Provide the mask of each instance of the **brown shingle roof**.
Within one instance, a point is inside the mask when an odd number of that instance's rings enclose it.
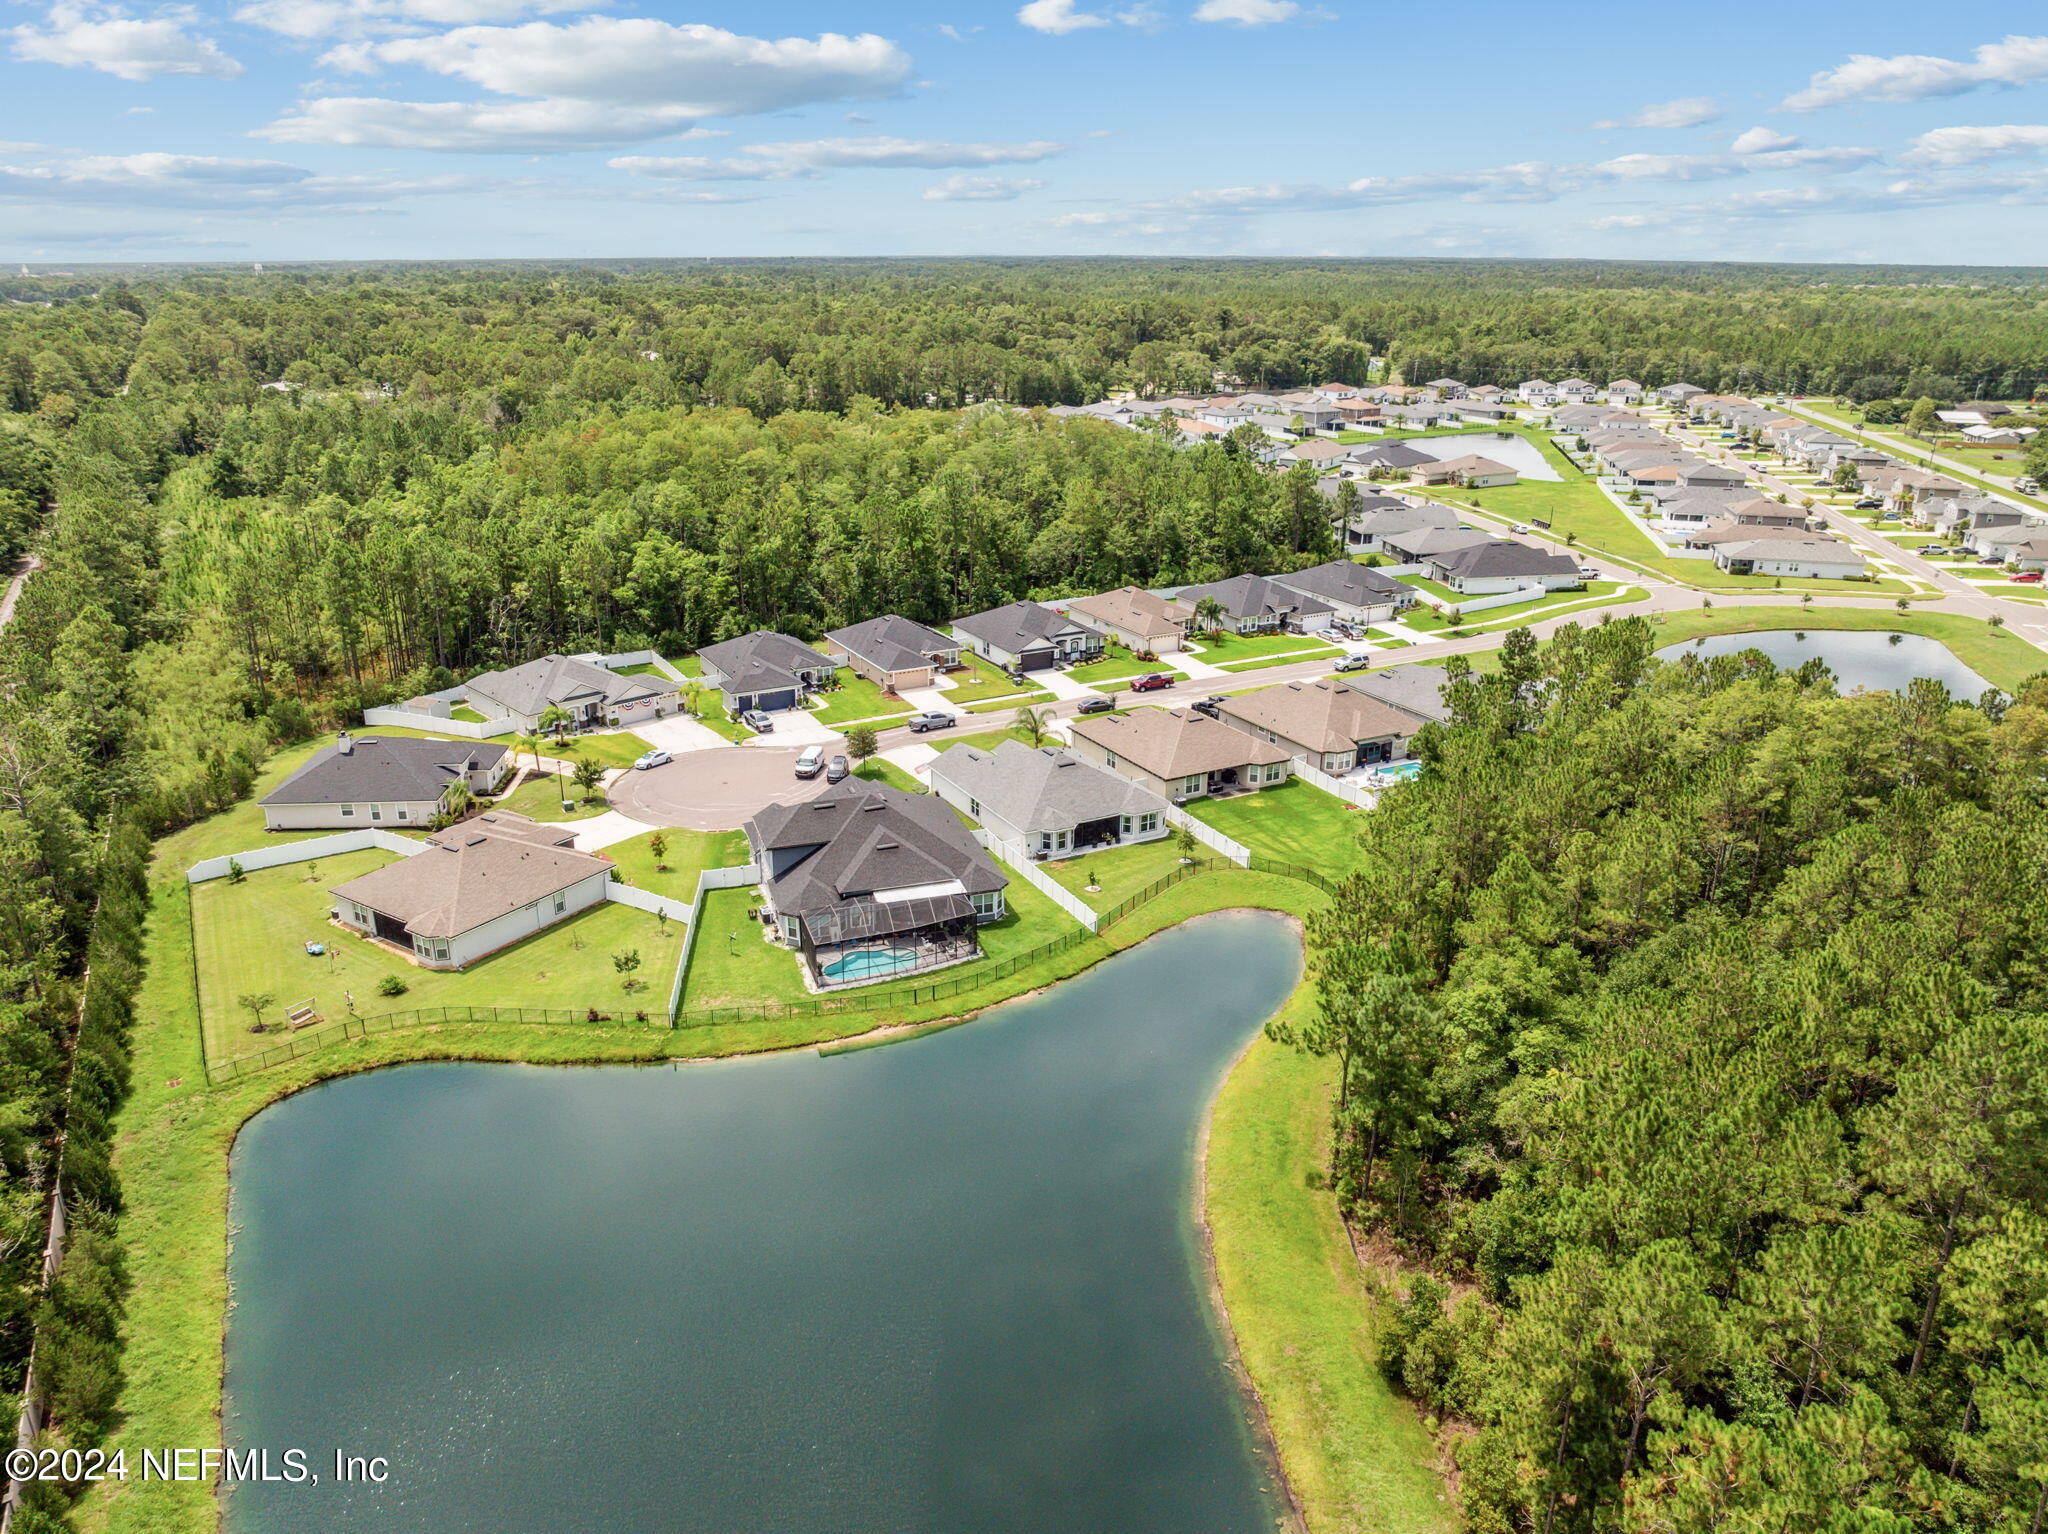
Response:
[[[1071,727],[1077,737],[1089,741],[1163,780],[1254,764],[1263,765],[1285,762],[1290,754],[1282,748],[1190,710],[1145,708],[1121,715],[1112,714],[1076,719]]]
[[[511,812],[497,811],[461,823],[426,839],[425,850],[330,889],[334,897],[355,902],[404,923],[408,934],[452,938],[610,868],[610,861],[572,850],[573,833],[561,826],[544,826]]]
[[[1158,636],[1182,633],[1193,616],[1192,606],[1171,599],[1159,597],[1138,587],[1126,587],[1097,595],[1072,599],[1062,604],[1065,610],[1141,635]]]
[[[1322,681],[1277,685],[1219,703],[1220,711],[1321,753],[1350,750],[1357,742],[1389,736],[1410,737],[1426,721],[1348,686]]]

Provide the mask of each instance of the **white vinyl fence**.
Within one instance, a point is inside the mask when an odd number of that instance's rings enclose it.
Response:
[[[1056,881],[1030,858],[1022,847],[996,837],[982,829],[975,829],[972,834],[978,843],[1039,891],[1072,916],[1091,932],[1097,930],[1098,914],[1077,896]]]
[[[199,860],[186,871],[188,883],[201,883],[228,875],[231,864],[238,864],[246,872],[377,848],[409,857],[424,849],[424,843],[382,829],[364,828]]]
[[[369,729],[381,727],[394,728],[425,729],[452,736],[481,740],[514,733],[516,726],[510,718],[480,723],[455,719],[432,709],[398,705],[365,709],[362,716],[363,726]]]
[[[1294,774],[1305,782],[1340,799],[1363,808],[1373,808],[1378,797],[1373,791],[1357,783],[1333,777],[1314,766],[1298,759],[1293,764]]]
[[[694,919],[693,908],[690,904],[624,884],[613,877],[607,880],[605,898],[646,912],[664,914],[673,920],[688,923]]]
[[[1176,826],[1184,826],[1194,834],[1197,839],[1241,866],[1249,866],[1251,854],[1250,849],[1223,834],[1178,806],[1169,806],[1166,812],[1168,822]]]
[[[693,913],[685,933],[684,945],[673,980],[668,1014],[672,1025],[680,1009],[687,975],[701,923],[695,917],[695,912],[702,909],[704,895],[708,890],[743,887],[758,883],[762,873],[754,862],[730,867],[704,870],[700,873],[691,907]]]

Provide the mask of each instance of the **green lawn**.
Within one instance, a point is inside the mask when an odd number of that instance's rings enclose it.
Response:
[[[1204,1214],[1232,1334],[1271,1424],[1289,1482],[1316,1534],[1449,1534],[1459,1526],[1430,1462],[1434,1448],[1412,1405],[1394,1393],[1378,1364],[1376,1307],[1331,1195],[1316,1173],[1326,1164],[1333,1064],[1260,1036],[1232,1071],[1212,1109],[1205,1161]],[[1292,999],[1286,1012],[1302,1018],[1313,1002],[1306,987]]]
[[[944,696],[948,704],[962,707],[996,698],[1010,699],[1018,706],[1050,700],[1053,694],[1031,683],[1018,684],[997,666],[972,652],[963,651],[961,655],[963,671],[949,674]]]
[[[543,754],[559,760],[589,760],[607,768],[628,766],[651,748],[647,742],[637,735],[626,731],[610,731],[569,737],[565,743],[559,745],[551,739],[543,739]]]
[[[611,807],[601,791],[586,799],[570,778],[550,773],[539,777],[530,777],[513,792],[497,801],[497,807],[511,810],[538,821],[565,822],[586,819],[604,813]],[[564,810],[562,806],[565,793],[574,809]]]
[[[647,891],[687,902],[695,898],[697,876],[707,868],[738,866],[750,860],[744,831],[705,832],[670,828],[659,833],[665,838],[665,850],[661,861],[666,870],[658,869],[650,843],[656,832],[649,832],[603,849],[605,855],[613,860],[619,881]]]
[[[928,792],[927,787],[907,771],[895,763],[874,757],[856,767],[853,775],[868,781],[883,783],[908,793],[922,794]]]
[[[1203,634],[1190,642],[1189,653],[1204,662],[1221,667],[1290,650],[1311,649],[1321,643],[1312,636],[1278,633],[1247,636],[1224,632],[1216,635]]]
[[[451,707],[450,714],[451,719],[469,723],[478,724],[486,723],[486,717],[465,705]]]
[[[1350,872],[1357,865],[1358,818],[1363,812],[1303,781],[1291,778],[1276,786],[1227,799],[1195,799],[1186,806],[1190,813],[1253,851],[1334,874]]]
[[[1106,655],[1102,660],[1072,668],[1068,673],[1072,678],[1103,692],[1121,691],[1121,680],[1153,672],[1163,672],[1178,678],[1185,676],[1164,660],[1140,661],[1123,650]]]
[[[804,984],[797,955],[763,940],[760,924],[746,921],[746,911],[759,902],[753,888],[708,892],[699,913],[699,936],[685,985],[684,1008],[723,1006],[763,1001],[794,1002],[813,995]],[[1006,890],[1008,911],[1004,919],[977,929],[985,958],[934,973],[949,979],[971,978],[975,969],[1028,951],[1076,929],[1072,918],[1023,880],[1012,878]],[[881,982],[877,986],[832,994],[868,997],[877,1008],[886,1007],[891,994],[906,987]]]
[[[1290,653],[1277,654],[1224,665],[1218,668],[1228,673],[1242,673],[1266,668],[1322,659],[1339,655],[1343,653],[1339,647],[1317,645]]]
[[[913,712],[912,706],[898,697],[886,697],[874,683],[857,675],[848,667],[837,670],[838,689],[824,694],[824,704],[814,715],[822,723],[831,724],[876,717],[904,715]]]
[[[652,662],[628,666],[611,668],[616,674],[624,676],[644,676],[653,677],[665,681],[672,681],[668,674]],[[701,675],[701,662],[696,671],[685,675]]]
[[[217,1060],[266,1048],[281,1036],[250,1033],[250,1017],[236,999],[245,994],[271,994],[266,1020],[281,1022],[285,1008],[310,997],[329,1023],[349,1016],[344,993],[353,993],[357,1014],[366,1017],[407,1008],[464,1004],[578,1009],[664,1007],[682,930],[671,921],[666,938],[652,916],[621,904],[605,902],[457,973],[419,968],[383,946],[344,931],[328,922],[329,889],[395,860],[382,851],[366,851],[250,873],[240,885],[220,878],[191,888],[200,1004],[211,1059]],[[631,948],[641,953],[644,988],[630,996],[623,991],[611,955]],[[392,974],[407,983],[407,992],[394,998],[378,994],[378,981]],[[303,952],[307,940],[327,945],[328,956],[314,958]]]
[[[992,751],[1005,740],[1014,740],[1027,745],[1031,743],[1021,730],[1011,729],[956,735],[950,734],[946,737],[945,746],[938,747],[941,751],[953,745],[967,745],[986,751]],[[1043,743],[1049,745],[1058,745],[1057,741],[1048,734]]]
[[[1096,910],[1107,909],[1173,871],[1179,864],[1179,853],[1170,834],[1164,839],[1090,853],[1039,865],[1045,872]],[[1092,874],[1102,886],[1098,893],[1089,893],[1086,887]],[[1208,847],[1197,849],[1200,856],[1214,855]]]

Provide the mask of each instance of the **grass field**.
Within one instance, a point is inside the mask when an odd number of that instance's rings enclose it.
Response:
[[[705,832],[672,828],[659,833],[665,838],[664,871],[658,871],[650,842],[656,833],[649,832],[603,849],[612,860],[621,882],[671,898],[687,901],[694,899],[697,876],[706,868],[737,866],[750,860],[744,831]]]
[[[543,754],[564,761],[586,760],[607,768],[628,766],[651,747],[639,736],[627,731],[609,731],[600,733],[569,737],[565,743],[559,744],[549,739],[543,739]]]
[[[1101,660],[1073,668],[1068,673],[1072,678],[1103,692],[1113,692],[1121,689],[1121,683],[1131,677],[1156,672],[1162,672],[1182,679],[1186,673],[1176,670],[1167,660],[1141,661],[1125,653],[1107,655]]]
[[[1018,684],[998,667],[971,652],[963,651],[961,657],[964,672],[951,673],[948,678],[951,685],[943,691],[947,704],[963,707],[996,698],[1012,699],[1016,706],[1052,700],[1052,693],[1031,683]]]
[[[1096,910],[1106,910],[1179,867],[1180,854],[1170,835],[1163,839],[1084,854],[1039,865],[1047,874]],[[1101,883],[1099,893],[1089,893],[1086,887],[1092,874]],[[1210,855],[1208,848],[1197,849],[1204,856]]]
[[[905,715],[914,711],[911,705],[898,697],[886,697],[876,684],[855,674],[851,669],[842,667],[836,672],[838,688],[823,695],[823,704],[814,714],[821,723],[834,724],[861,719]]]
[[[1411,1404],[1395,1395],[1378,1366],[1374,1309],[1332,1198],[1315,1174],[1327,1159],[1328,1103],[1335,1075],[1332,1064],[1260,1037],[1233,1070],[1213,1106],[1208,1142],[1204,1204],[1217,1274],[1240,1355],[1258,1389],[1288,1478],[1316,1534],[1448,1534],[1458,1526],[1429,1458],[1433,1447]],[[1309,993],[1301,991],[1288,1010],[1305,1011]]]
[[[275,1000],[262,1013],[274,1025],[288,1006],[310,998],[329,1023],[347,1018],[349,993],[360,1016],[416,1007],[465,1004],[571,1008],[664,1005],[682,930],[671,921],[665,938],[653,916],[620,904],[604,902],[459,972],[430,971],[328,922],[329,889],[395,860],[388,852],[366,851],[250,873],[240,885],[221,878],[191,888],[200,1006],[212,1060],[263,1050],[277,1038],[250,1032],[251,1016],[237,1001],[243,995],[270,994]],[[631,949],[641,953],[643,989],[631,996],[623,991],[611,955]],[[378,983],[394,975],[409,987],[400,997],[380,996]],[[327,956],[314,958],[303,951],[308,940],[327,946]]]
[[[1257,853],[1318,869],[1329,874],[1349,873],[1357,864],[1356,842],[1361,811],[1300,779],[1290,778],[1275,786],[1227,799],[1196,799],[1185,807],[1198,818]]]
[[[530,777],[513,792],[497,801],[497,807],[511,810],[538,821],[565,822],[586,819],[606,812],[611,807],[601,791],[586,798],[569,777],[549,773],[538,777]],[[575,807],[569,811],[562,808],[565,797]]]
[[[1215,636],[1203,635],[1190,642],[1189,653],[1205,663],[1226,667],[1239,662],[1257,659],[1293,650],[1312,649],[1324,643],[1309,635],[1277,633],[1246,636],[1226,632]]]
[[[925,785],[904,769],[895,763],[876,757],[854,768],[853,775],[867,781],[883,783],[905,792],[922,794],[928,791]]]

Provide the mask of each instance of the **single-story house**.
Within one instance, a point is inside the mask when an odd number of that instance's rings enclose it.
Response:
[[[799,953],[812,984],[822,989],[876,981],[972,959],[980,955],[976,927],[1004,917],[1007,878],[949,806],[934,798],[850,777],[814,798],[765,808],[745,826],[751,859],[761,871],[768,936]]]
[[[1518,472],[1512,468],[1476,453],[1416,466],[1411,472],[1412,477],[1424,483],[1455,483],[1468,488],[1484,488],[1518,483]]]
[[[1439,555],[1495,541],[1493,535],[1468,528],[1432,526],[1405,531],[1382,533],[1379,548],[1390,558],[1400,563],[1421,564]]]
[[[843,665],[886,691],[934,686],[938,673],[959,666],[960,641],[914,621],[891,613],[826,633],[824,650],[835,665]]]
[[[1819,537],[1807,539],[1757,539],[1717,544],[1712,552],[1717,567],[1731,574],[1783,577],[1846,579],[1862,576],[1868,566],[1855,550],[1840,540]]]
[[[604,900],[612,866],[610,860],[574,850],[574,827],[542,824],[508,811],[490,811],[428,837],[420,851],[330,889],[336,922],[411,953],[419,965],[434,969],[459,969]]]
[[[746,635],[705,647],[698,653],[704,679],[722,692],[728,711],[735,714],[749,710],[771,712],[800,708],[807,693],[830,684],[835,668],[829,657],[812,647],[780,632],[757,630]]]
[[[1195,627],[1200,628],[1200,608],[1205,599],[1213,599],[1222,609],[1221,627],[1244,636],[1285,630],[1312,633],[1326,629],[1334,614],[1330,604],[1261,576],[1245,574],[1215,582],[1182,588],[1175,596],[1197,612]]]
[[[1280,745],[1294,757],[1331,775],[1343,775],[1358,766],[1399,760],[1409,755],[1409,741],[1427,720],[1337,681],[1325,680],[1282,684],[1226,699],[1217,706],[1223,721],[1264,741]]]
[[[369,737],[357,739],[344,731],[333,745],[324,748],[261,799],[266,830],[355,829],[367,826],[418,827],[427,824],[447,808],[447,794],[459,782],[477,796],[491,792],[506,764],[507,746],[483,742]]]
[[[1440,666],[1410,663],[1367,672],[1347,674],[1342,681],[1351,688],[1417,717],[1447,723],[1451,712],[1443,700],[1442,689],[1449,680],[1448,670]]]
[[[1691,490],[1739,489],[1749,482],[1741,471],[1724,465],[1709,463],[1691,463],[1682,467],[1678,476],[1678,485]]]
[[[1787,525],[1771,523],[1745,524],[1730,518],[1725,518],[1688,532],[1684,545],[1690,549],[1709,550],[1726,543],[1773,539],[1784,540],[1811,541],[1814,535],[1802,525]]]
[[[1286,464],[1309,463],[1320,466],[1332,464],[1345,458],[1350,450],[1345,445],[1329,438],[1312,438],[1295,441],[1278,455],[1279,461]]]
[[[2037,571],[2048,570],[2048,531],[2035,527],[2028,539],[2006,545],[2003,550],[2009,564],[2016,565],[2021,571]]]
[[[510,669],[478,675],[464,684],[468,705],[489,720],[509,720],[522,734],[539,730],[541,717],[553,706],[565,710],[578,730],[614,722],[625,727],[679,710],[679,684],[663,676],[623,675],[594,662],[552,654]]]
[[[952,630],[972,651],[1011,671],[1043,670],[1064,663],[1077,663],[1099,658],[1105,647],[1104,633],[1048,606],[1030,601],[1020,601],[954,620]]]
[[[1459,401],[1459,420],[1480,423],[1494,423],[1514,419],[1516,412],[1513,407],[1504,404],[1469,399]]]
[[[1979,556],[1999,555],[2010,561],[2012,549],[2029,544],[2045,536],[2043,528],[2019,521],[1996,525],[1976,524],[1964,536],[1964,546]]]
[[[1131,649],[1141,653],[1168,653],[1182,650],[1193,614],[1191,605],[1129,585],[1106,593],[1066,600],[1060,608],[1070,616],[1075,616]]]
[[[947,749],[927,769],[932,791],[1002,841],[1022,849],[1026,855],[1051,859],[1167,836],[1166,802],[1131,780],[1055,747],[1035,748],[1017,740],[1005,740],[992,751],[962,744]]]
[[[1354,551],[1370,552],[1381,550],[1385,537],[1427,529],[1456,529],[1457,514],[1436,503],[1409,504],[1387,497],[1364,502],[1343,526],[1346,547]]]
[[[1433,578],[1464,595],[1482,595],[1530,589],[1553,590],[1584,584],[1575,559],[1568,554],[1554,553],[1513,540],[1496,540],[1430,556],[1425,562]]]
[[[1338,559],[1302,570],[1272,575],[1270,582],[1326,603],[1337,620],[1353,624],[1371,624],[1389,619],[1415,599],[1413,590],[1388,576],[1349,559]]]
[[[1289,773],[1289,752],[1193,710],[1141,707],[1128,713],[1081,716],[1071,724],[1076,757],[1115,771],[1160,797],[1177,802],[1236,789],[1260,789],[1285,780]]]
[[[1428,453],[1406,441],[1395,440],[1387,442],[1352,447],[1346,455],[1347,461],[1369,472],[1375,468],[1393,471],[1402,470],[1437,461]]]

